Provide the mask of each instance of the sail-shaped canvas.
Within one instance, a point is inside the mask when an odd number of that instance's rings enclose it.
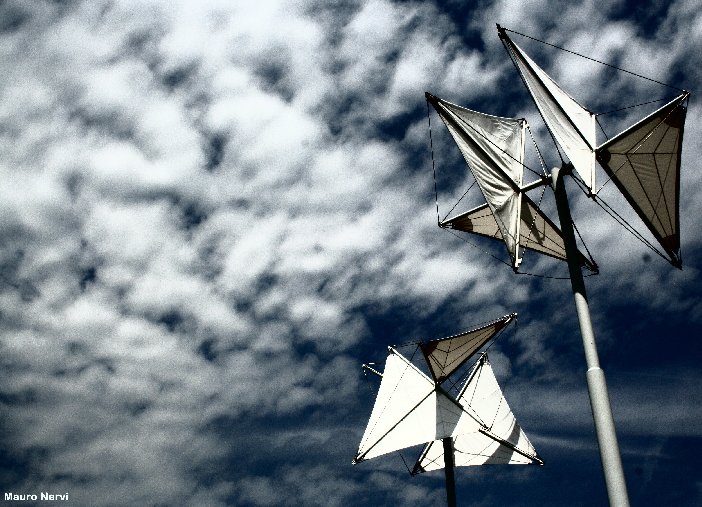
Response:
[[[420,347],[428,365],[435,382],[439,384],[445,381],[450,375],[464,364],[486,343],[509,324],[516,316],[516,314],[510,314],[490,323],[475,329],[444,338],[420,343]]]
[[[514,417],[502,394],[484,352],[469,372],[467,380],[457,396],[443,387],[442,383],[457,372],[478,350],[516,318],[516,314],[510,314],[473,329],[447,337],[418,344],[433,379],[426,375],[393,347],[389,347],[383,374],[366,364],[363,368],[383,377],[372,411],[352,464],[421,444],[426,444],[424,451],[412,474],[440,468],[445,468],[447,499],[450,506],[456,505],[453,467],[480,463],[466,461],[466,457],[475,454],[474,449],[478,446],[492,457],[482,463],[543,463]],[[450,458],[456,456],[455,464]]]
[[[518,244],[521,208],[519,197],[523,174],[524,145],[526,122],[522,119],[504,118],[481,113],[456,105],[433,96],[427,92],[427,98],[444,122],[468,164],[480,188],[493,215],[514,264],[518,266],[520,262]]]
[[[661,246],[674,266],[682,268],[678,209],[679,179],[683,133],[689,92],[684,91],[669,103],[595,149],[595,115],[575,101],[508,36],[505,30],[498,26],[500,37],[518,69],[545,122],[557,143],[563,150],[591,193],[596,195],[599,190],[595,185],[595,159],[599,163],[643,221]]]
[[[521,198],[520,231],[519,244],[521,248],[538,252],[560,260],[566,260],[565,247],[560,229],[545,215],[527,195],[523,194]],[[486,204],[442,221],[439,226],[501,240],[502,234],[489,208]],[[591,259],[578,251],[579,261],[582,267],[593,273],[598,273],[598,267]]]
[[[596,155],[598,161],[668,255],[672,264],[681,269],[682,263],[680,253],[680,234],[678,210],[681,152],[686,111],[685,104],[690,93],[684,92],[653,113],[597,148]]]
[[[456,105],[434,96],[427,92],[426,96],[444,122],[464,157],[486,200],[485,204],[467,212],[446,219],[438,223],[441,227],[464,231],[503,240],[510,255],[513,269],[517,270],[522,262],[524,249],[530,249],[562,260],[566,258],[560,230],[536,205],[524,191],[532,186],[523,186],[525,146],[524,140],[526,121],[522,119],[505,118],[484,114]],[[582,265],[592,272],[597,272],[597,266],[587,257],[579,252]]]
[[[505,32],[501,30],[500,35],[519,71],[547,126],[589,189],[595,192],[595,163],[596,129],[595,116],[572,98],[516,44],[508,36]]]
[[[460,417],[461,409],[454,400],[448,398],[444,392],[438,389],[435,383],[397,351],[391,348],[386,361],[381,383],[372,413],[361,441],[354,463],[451,435]]]
[[[504,463],[519,462],[518,454],[533,461],[538,459],[532,447],[517,424],[504,398],[484,352],[470,371],[468,379],[456,398],[441,387],[442,383],[492,338],[516,318],[516,314],[510,314],[472,330],[419,344],[432,376],[432,380],[395,349],[390,346],[383,374],[380,387],[367,425],[353,463],[359,462],[412,446],[451,438],[465,450],[474,445],[482,445],[496,456],[506,448],[517,454],[508,459]],[[434,451],[427,451],[430,461]],[[463,463],[463,458],[457,456],[458,462]],[[478,444],[470,443],[477,438]]]
[[[486,354],[482,354],[459,393],[457,400],[465,409],[456,426],[453,437],[454,466],[464,466],[491,464],[543,464],[530,441],[516,420],[498,384]],[[443,468],[445,464],[444,447],[439,439],[426,445],[413,469],[414,474]]]

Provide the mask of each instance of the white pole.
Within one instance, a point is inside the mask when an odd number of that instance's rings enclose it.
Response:
[[[611,507],[629,507],[627,491],[608,393],[604,372],[599,364],[594,332],[592,326],[583,277],[579,263],[579,257],[573,229],[567,194],[564,186],[563,173],[571,170],[573,166],[565,166],[561,168],[554,168],[552,172],[552,180],[564,242],[574,298],[581,331],[587,367],[587,383],[609,501]]]

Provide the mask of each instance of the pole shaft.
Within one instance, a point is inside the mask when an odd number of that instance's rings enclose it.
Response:
[[[455,489],[454,466],[453,448],[452,441],[452,437],[449,436],[442,439],[444,451],[446,487],[447,497],[447,503],[448,507],[456,507],[456,494]]]
[[[608,393],[605,376],[600,366],[583,277],[579,263],[579,258],[567,195],[561,170],[555,167],[552,172],[553,184],[574,297],[583,343],[587,367],[587,384],[609,501],[611,507],[629,507],[627,490]]]

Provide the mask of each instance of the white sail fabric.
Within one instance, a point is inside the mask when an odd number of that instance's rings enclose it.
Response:
[[[544,120],[558,143],[562,148],[580,176],[591,191],[595,192],[595,158],[594,151],[596,144],[596,129],[595,116],[580,105],[564,91],[504,33],[503,38]]]
[[[473,356],[482,346],[512,321],[516,314],[505,316],[494,322],[476,329],[441,339],[421,343],[420,347],[424,355],[433,377],[436,383],[442,383],[457,369]]]
[[[454,400],[448,398],[441,390],[437,390],[435,383],[396,351],[392,350],[388,356],[379,390],[372,413],[360,444],[354,463],[358,462],[412,446],[443,438],[452,434],[461,414],[461,409]]]
[[[608,141],[597,149],[597,159],[602,166],[669,256],[672,264],[681,268],[678,200],[679,194],[681,150],[686,111],[684,104],[689,94],[685,92],[647,117]]]
[[[453,433],[454,466],[466,466],[488,464],[523,464],[542,463],[530,441],[516,420],[500,389],[486,356],[484,355],[478,362],[458,397],[458,401],[464,408],[464,412]],[[441,440],[436,440],[426,446],[412,472],[418,473],[445,468],[444,448]]]
[[[519,189],[522,184],[526,121],[522,119],[505,118],[484,114],[452,104],[427,94],[429,100],[444,122],[468,164],[495,218],[514,265],[518,266],[520,261],[518,247],[520,220]]]
[[[564,244],[560,229],[545,215],[527,195],[521,194],[522,201],[520,217],[521,222],[518,243],[518,248],[523,248],[531,250],[562,260],[566,260],[566,256]],[[440,223],[440,226],[493,238],[498,240],[502,239],[501,231],[487,205],[483,205],[467,212],[448,219]],[[580,265],[592,272],[598,272],[598,267],[585,255],[579,252]]]

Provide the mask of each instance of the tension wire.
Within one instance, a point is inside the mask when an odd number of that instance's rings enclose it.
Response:
[[[555,48],[575,55],[622,72],[624,72],[649,81],[680,91],[687,91],[685,90],[656,80],[636,73],[616,66],[581,54],[576,52],[539,39],[516,31],[505,28],[505,30]]]

